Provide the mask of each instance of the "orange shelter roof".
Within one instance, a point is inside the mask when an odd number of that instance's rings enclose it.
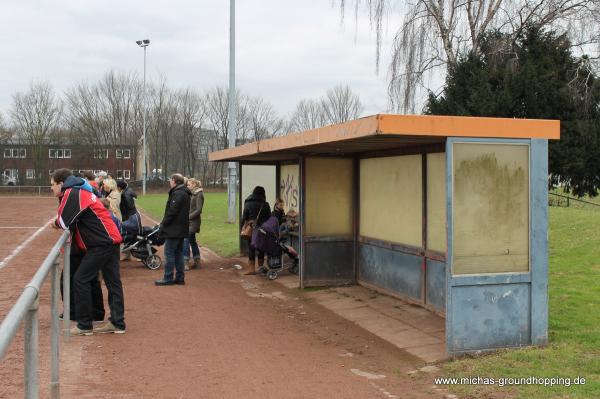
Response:
[[[542,120],[476,117],[380,114],[343,123],[247,144],[209,154],[209,161],[274,161],[298,158],[298,154],[345,154],[381,151],[406,147],[443,144],[447,137],[544,139],[560,139],[560,120]]]

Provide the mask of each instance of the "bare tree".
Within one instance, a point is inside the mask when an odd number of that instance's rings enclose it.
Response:
[[[247,113],[246,117],[251,136],[251,141],[257,141],[262,140],[276,136],[282,133],[284,129],[284,122],[277,114],[272,105],[260,97],[253,97],[248,100],[247,105]]]
[[[0,114],[0,143],[2,143],[6,141],[11,138],[11,133],[7,126],[3,115],[1,111]]]
[[[18,92],[13,97],[13,106],[11,112],[11,116],[17,130],[16,133],[21,140],[31,146],[33,152],[32,156],[34,169],[36,174],[36,180],[39,182],[46,175],[42,173],[47,163],[47,156],[44,155],[43,145],[53,138],[53,136],[60,124],[62,111],[62,103],[56,96],[51,85],[47,82],[31,82],[28,91],[24,93]]]
[[[181,171],[190,176],[194,176],[196,171],[197,162],[197,157],[199,152],[200,136],[202,125],[206,116],[206,110],[202,99],[198,93],[194,92],[191,88],[187,88],[178,92],[176,96],[178,102],[179,114],[178,121],[180,133],[178,143],[182,162]]]
[[[321,100],[306,99],[301,101],[297,104],[296,108],[292,114],[289,121],[287,130],[290,132],[299,132],[318,128],[324,125],[324,118]]]
[[[404,19],[395,36],[393,43],[388,92],[392,109],[414,112],[419,89],[425,87],[426,80],[436,72],[445,73],[447,67],[471,51],[479,52],[483,36],[488,30],[495,29],[510,35],[516,39],[525,26],[534,25],[540,27],[547,27],[568,34],[573,43],[582,44],[599,41],[598,25],[586,23],[599,14],[600,3],[598,0],[414,0],[403,7]],[[371,24],[376,33],[376,65],[379,66],[383,27],[387,15],[392,11],[393,0],[354,0],[355,16],[360,12],[361,6],[365,6],[370,18]],[[340,0],[340,8],[344,17],[347,0]]]
[[[347,86],[338,85],[333,88],[328,90],[322,99],[321,104],[323,112],[323,117],[326,124],[333,124],[342,123],[359,117],[364,108],[361,102],[358,94],[354,94],[351,89]]]

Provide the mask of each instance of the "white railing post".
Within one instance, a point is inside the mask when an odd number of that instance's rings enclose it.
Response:
[[[51,369],[50,392],[50,399],[60,399],[60,351],[59,353],[60,335],[59,310],[60,278],[59,270],[60,263],[58,256],[51,271]]]
[[[67,240],[64,245],[63,258],[63,317],[64,339],[68,340],[70,336],[70,317],[71,313],[70,304],[70,298],[71,294],[70,289],[70,259],[71,243]]]
[[[34,302],[28,311],[26,316],[24,348],[24,356],[25,364],[24,368],[25,386],[25,399],[37,399],[39,396],[39,392],[37,376],[38,372],[38,319],[39,297],[39,291]],[[29,286],[28,288],[33,288],[38,290],[34,287]]]

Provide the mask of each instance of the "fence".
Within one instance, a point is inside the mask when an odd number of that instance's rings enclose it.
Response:
[[[16,186],[0,186],[0,196],[53,196],[50,186]]]
[[[53,247],[48,255],[5,318],[0,325],[0,360],[3,358],[9,346],[13,340],[21,323],[25,318],[24,361],[24,395],[26,399],[39,398],[38,369],[38,342],[39,338],[38,319],[38,312],[40,291],[49,274],[51,274],[51,348],[50,363],[51,367],[50,398],[58,399],[60,394],[59,339],[60,335],[58,305],[60,286],[59,276],[60,266],[59,257],[61,249],[64,249],[63,282],[63,307],[65,340],[69,337],[70,317],[70,284],[69,259],[70,253],[69,232],[65,231]]]
[[[594,209],[599,210],[600,204],[592,202],[571,197],[564,195],[553,193],[549,193],[548,202],[549,206],[566,207]]]

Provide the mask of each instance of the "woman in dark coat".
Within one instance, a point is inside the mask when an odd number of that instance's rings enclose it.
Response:
[[[263,223],[271,216],[271,209],[269,204],[266,199],[265,189],[261,186],[256,186],[250,196],[248,196],[244,202],[244,207],[241,221],[242,225],[247,221],[256,221],[254,228],[258,227]],[[243,274],[247,275],[256,273],[256,263],[255,258],[258,257],[258,266],[261,267],[264,265],[264,252],[254,249],[249,240],[248,244],[249,248],[248,257],[249,255],[248,267],[244,270]]]
[[[199,246],[196,240],[196,234],[200,232],[201,221],[201,217],[204,201],[203,188],[200,180],[190,178],[187,182],[188,189],[191,191],[192,195],[190,203],[189,218],[189,236],[184,240],[183,251],[184,260],[187,269],[200,268],[200,251]],[[193,262],[188,265],[188,261],[190,258],[190,246],[193,258]]]

